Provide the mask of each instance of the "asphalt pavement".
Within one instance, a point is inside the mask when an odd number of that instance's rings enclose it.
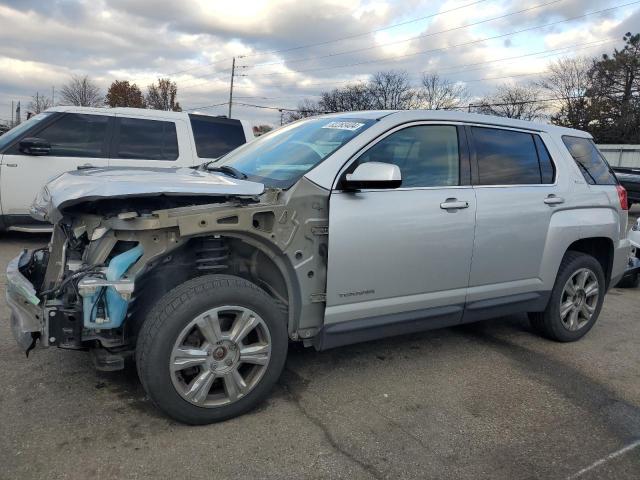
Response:
[[[251,413],[224,423],[201,427],[184,426],[165,417],[153,407],[140,386],[134,368],[112,373],[95,372],[87,353],[51,349],[34,351],[27,360],[11,338],[2,276],[0,314],[0,479],[172,478],[241,479],[327,478],[460,479],[640,479],[640,290],[611,289],[598,322],[583,340],[569,344],[552,343],[531,333],[525,316],[504,317],[486,322],[361,344],[319,353],[311,349],[292,347],[283,377],[269,400]],[[48,241],[46,236],[3,234],[0,238],[0,262],[3,266],[24,247],[33,248]]]

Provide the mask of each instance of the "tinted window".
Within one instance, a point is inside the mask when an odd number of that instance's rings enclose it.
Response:
[[[586,181],[590,184],[594,184],[613,185],[618,183],[609,166],[604,158],[600,153],[592,140],[585,138],[567,136],[563,136],[563,141],[572,156],[578,165]]]
[[[0,152],[21,135],[30,129],[36,127],[38,123],[39,123],[53,115],[53,112],[44,112],[30,118],[30,119],[17,125],[0,136]],[[16,147],[15,152],[19,153]]]
[[[51,146],[49,156],[102,158],[106,157],[106,138],[109,116],[67,113],[62,116],[52,124],[32,135],[48,141]]]
[[[193,132],[198,157],[203,158],[216,158],[221,156],[241,145],[246,141],[242,125],[239,120],[221,119],[216,119],[203,116],[189,115]]]
[[[176,128],[174,122],[127,118],[121,118],[115,158],[129,159],[174,160],[178,159],[178,146]]]
[[[543,184],[550,184],[554,182],[555,178],[555,167],[552,161],[548,151],[542,140],[538,135],[534,135],[535,142],[538,154],[540,166],[540,170]]]
[[[536,184],[541,184],[541,171],[533,135],[515,131],[478,127],[472,127],[472,131],[478,165],[480,185],[503,185]]]
[[[376,144],[361,156],[358,163],[375,162],[391,163],[395,164],[400,168],[402,176],[402,187],[417,187],[450,186],[459,184],[459,154],[457,130],[455,126],[442,126],[431,125],[411,127],[395,132]]]

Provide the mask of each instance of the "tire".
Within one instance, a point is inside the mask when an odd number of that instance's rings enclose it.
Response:
[[[561,342],[568,342],[575,341],[583,337],[593,326],[597,320],[602,307],[605,293],[605,275],[599,262],[592,256],[577,251],[568,251],[562,260],[548,304],[544,311],[529,313],[529,319],[533,329],[538,333],[550,339]],[[567,291],[569,279],[577,294],[572,296]],[[582,278],[586,278],[586,288],[581,288],[579,284]],[[594,300],[592,292],[595,284],[597,296]],[[561,303],[566,306],[563,311],[564,315],[561,315]],[[577,309],[577,317],[573,318],[573,312]],[[572,310],[568,311],[570,302]],[[591,314],[587,319],[587,312]]]
[[[287,354],[288,342],[286,318],[281,308],[266,292],[247,280],[229,275],[207,275],[190,280],[166,293],[149,313],[142,326],[137,340],[136,359],[138,374],[145,391],[156,406],[172,418],[188,424],[208,424],[238,416],[252,409],[266,398],[283,370]]]

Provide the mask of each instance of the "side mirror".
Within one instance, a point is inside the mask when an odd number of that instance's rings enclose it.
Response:
[[[49,155],[51,149],[51,145],[48,141],[41,138],[35,137],[29,137],[25,138],[19,142],[19,150],[23,153],[29,155],[41,156],[44,155]]]
[[[368,162],[359,165],[353,173],[345,175],[342,184],[347,189],[384,189],[397,188],[402,184],[401,172],[398,166],[394,164],[378,162]]]

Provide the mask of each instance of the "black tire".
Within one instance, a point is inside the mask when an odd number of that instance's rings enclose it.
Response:
[[[565,255],[561,263],[551,295],[550,299],[545,310],[541,312],[535,312],[529,313],[529,318],[532,328],[538,333],[547,338],[561,342],[568,342],[575,341],[581,338],[593,327],[600,313],[606,291],[605,286],[605,276],[601,265],[594,257],[580,252],[568,251]],[[595,309],[590,320],[578,330],[569,330],[563,323],[560,317],[560,303],[565,285],[575,272],[584,268],[591,270],[598,280],[599,295]]]
[[[266,292],[247,280],[229,275],[207,275],[190,280],[166,293],[149,313],[142,326],[137,340],[136,359],[138,374],[145,391],[156,406],[172,418],[188,424],[208,424],[238,416],[254,408],[267,397],[283,370],[287,354],[288,338],[285,314],[275,301]],[[232,403],[211,408],[195,405],[184,399],[178,392],[172,382],[169,365],[171,352],[180,332],[195,318],[213,307],[233,305],[249,308],[261,317],[268,329],[271,341],[271,353],[265,372],[252,390]]]

